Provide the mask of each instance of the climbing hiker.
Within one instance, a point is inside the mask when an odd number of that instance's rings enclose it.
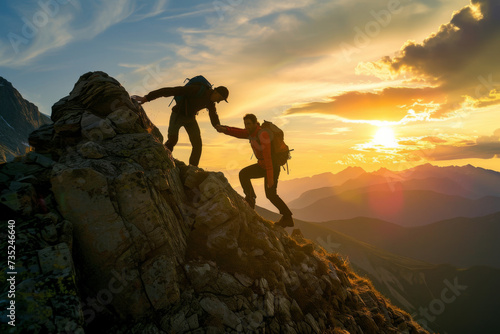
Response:
[[[152,91],[143,97],[139,96],[133,96],[133,98],[142,104],[151,101],[160,97],[167,97],[174,96],[176,103],[173,107],[169,123],[167,140],[164,145],[172,152],[178,141],[178,137],[180,128],[184,127],[189,137],[192,147],[189,164],[194,166],[198,166],[201,156],[202,150],[202,140],[199,126],[196,120],[196,116],[200,110],[206,108],[208,110],[211,123],[214,128],[220,125],[215,103],[227,100],[229,93],[227,88],[223,86],[212,88],[212,85],[202,76],[191,78],[185,86],[167,87]]]
[[[249,139],[255,156],[258,160],[257,163],[246,167],[241,170],[239,174],[239,179],[245,195],[245,199],[250,206],[255,209],[255,202],[256,196],[250,179],[260,178],[264,177],[265,189],[266,196],[270,201],[279,211],[282,216],[276,225],[283,227],[292,227],[294,224],[291,211],[277,193],[277,188],[280,171],[280,166],[273,157],[272,146],[272,140],[269,131],[263,129],[254,114],[248,114],[243,117],[245,129],[220,125],[216,127],[217,131],[238,138],[245,139]]]

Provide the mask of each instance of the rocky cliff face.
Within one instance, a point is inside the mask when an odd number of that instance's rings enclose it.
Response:
[[[2,231],[8,231],[7,220],[16,230],[16,297],[15,328],[2,323],[2,332],[129,333],[426,333],[404,312],[394,307],[365,280],[356,276],[343,261],[302,237],[298,230],[291,237],[282,229],[258,216],[230,186],[222,173],[207,172],[174,160],[162,144],[162,137],[140,106],[131,100],[119,83],[101,71],[82,75],[70,94],[54,105],[52,117],[54,124],[44,126],[30,135],[30,143],[36,150],[0,167]],[[7,279],[2,279],[2,300],[9,301]],[[9,314],[3,306],[1,312]]]
[[[44,124],[50,123],[49,118],[39,112],[38,108],[33,104],[23,98],[19,92],[9,82],[0,76],[0,162],[5,162],[12,159],[16,156],[25,154],[28,147],[28,137],[31,132]]]

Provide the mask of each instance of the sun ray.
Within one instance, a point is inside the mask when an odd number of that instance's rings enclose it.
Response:
[[[382,146],[386,148],[394,148],[398,146],[398,142],[394,133],[393,129],[389,127],[380,127],[375,134],[372,142],[374,145],[378,145]]]

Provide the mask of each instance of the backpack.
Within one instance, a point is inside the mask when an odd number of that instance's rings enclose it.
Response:
[[[207,88],[211,89],[213,85],[203,76],[201,74],[190,79],[188,78],[185,79],[184,82],[188,81],[187,82],[184,86],[197,85],[201,86],[198,92],[195,97],[195,98],[200,97],[204,94]],[[175,99],[177,106],[185,100],[185,96],[183,95],[179,95],[181,96],[175,96],[172,100],[169,105],[170,106]]]
[[[274,123],[264,120],[263,125],[262,123],[261,128],[269,133],[271,141],[271,147],[272,157],[274,162],[281,166],[285,165],[291,157],[290,156],[291,151],[284,141],[284,132],[278,127]]]

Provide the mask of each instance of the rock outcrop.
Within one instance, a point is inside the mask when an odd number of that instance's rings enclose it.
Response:
[[[32,103],[24,99],[20,93],[16,90],[10,82],[0,76],[0,163],[12,160],[15,156],[24,155],[28,146],[28,137],[31,132],[44,124],[50,123],[50,119],[39,111],[37,107]]]
[[[291,235],[256,214],[231,187],[222,173],[208,172],[173,159],[162,143],[162,136],[142,109],[114,79],[101,72],[92,72],[82,76],[70,94],[54,105],[52,117],[54,124],[44,126],[30,135],[30,143],[36,150],[0,167],[2,231],[8,231],[8,220],[15,229],[16,264],[16,328],[2,323],[2,332],[63,333],[388,333],[426,333],[404,312],[394,307],[365,280],[355,275],[342,260],[302,237],[298,230]],[[9,301],[7,280],[2,279],[2,300]]]

